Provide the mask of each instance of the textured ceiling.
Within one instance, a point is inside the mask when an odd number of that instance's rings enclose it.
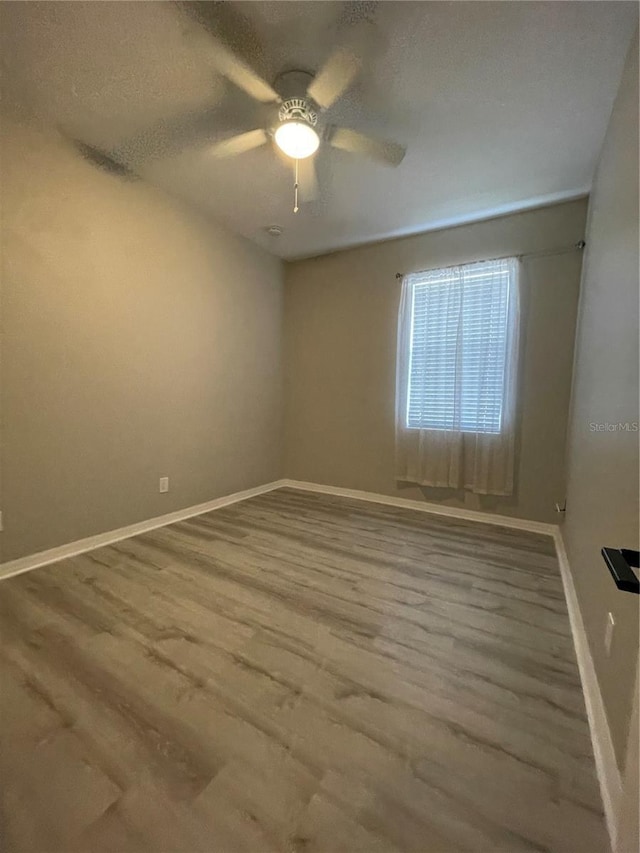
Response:
[[[637,22],[637,4],[630,2],[386,2],[376,3],[284,2],[211,3],[199,7],[215,27],[270,82],[284,69],[317,70],[337,39],[344,37],[355,18],[371,19],[368,57],[357,83],[329,112],[330,121],[404,143],[409,152],[396,170],[323,146],[317,156],[320,196],[292,213],[292,168],[268,146],[226,161],[208,157],[208,141],[262,124],[265,110],[214,72],[208,59],[205,31],[195,27],[175,4],[164,2],[2,2],[3,98],[11,107],[39,115],[66,134],[109,152],[139,138],[145,158],[135,166],[144,178],[199,206],[228,227],[286,258],[306,256],[395,235],[419,231],[582,194],[589,189],[629,43]],[[274,223],[284,228],[281,238],[268,237],[263,229]],[[156,142],[170,131],[171,145]]]

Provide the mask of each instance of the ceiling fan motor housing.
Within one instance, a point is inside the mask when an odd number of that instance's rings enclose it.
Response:
[[[278,114],[278,118],[280,122],[293,121],[302,121],[314,127],[317,123],[317,112],[312,108],[311,103],[308,99],[296,97],[284,101],[280,106]]]
[[[317,129],[318,119],[318,113],[316,105],[306,94],[308,88],[315,76],[307,71],[297,70],[291,70],[282,73],[275,79],[274,86],[282,99],[279,106],[277,118],[277,123],[280,124],[291,121],[303,122]]]

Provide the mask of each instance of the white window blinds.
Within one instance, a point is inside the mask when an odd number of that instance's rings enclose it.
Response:
[[[494,434],[502,432],[506,387],[506,367],[510,296],[515,287],[518,265],[516,259],[510,258],[416,273],[408,277],[411,290],[411,312],[406,404],[406,427],[412,429],[443,430]]]

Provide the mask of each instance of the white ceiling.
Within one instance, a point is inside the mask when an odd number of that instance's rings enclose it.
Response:
[[[207,113],[200,125],[199,145],[177,153],[163,149],[140,169],[145,178],[205,209],[223,224],[285,258],[307,256],[387,237],[434,228],[587,193],[638,14],[635,2],[551,2],[390,2],[349,4],[349,13],[374,17],[377,46],[356,84],[331,110],[330,121],[404,143],[409,151],[398,169],[387,168],[324,146],[318,156],[320,198],[292,212],[292,171],[269,146],[226,161],[208,157],[207,140],[260,125],[263,111],[244,94],[214,74],[201,45],[173,2],[2,2],[3,97],[18,108],[36,112],[68,134],[107,151],[160,125],[183,121],[193,134],[194,122],[185,117]],[[336,2],[243,2],[210,5],[229,39],[270,82],[285,68],[317,69],[346,26],[345,4]],[[263,229],[274,223],[285,228],[281,238],[268,237]]]

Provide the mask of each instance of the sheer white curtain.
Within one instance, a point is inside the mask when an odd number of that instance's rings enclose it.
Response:
[[[520,311],[519,302],[519,260],[508,258],[410,274],[404,277],[399,315],[396,390],[396,479],[428,486],[468,489],[478,494],[509,495],[513,492]]]

